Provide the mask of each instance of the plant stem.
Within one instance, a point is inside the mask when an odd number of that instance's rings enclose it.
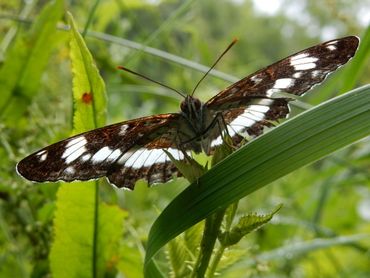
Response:
[[[225,246],[221,244],[221,245],[215,254],[210,265],[208,273],[207,278],[213,278],[216,272],[217,267],[227,246]],[[239,202],[237,201],[228,207],[227,210],[225,218],[225,233],[229,232],[231,228],[232,223],[235,217]]]
[[[92,276],[93,278],[97,277],[98,273],[98,264],[97,266],[98,260],[98,238],[99,218],[99,185],[98,181],[95,181],[95,190],[94,217],[94,221],[93,242],[93,249],[92,268]]]
[[[208,273],[207,278],[213,278],[217,268],[218,264],[219,263],[226,248],[225,246],[221,245],[220,247],[215,254],[215,255],[210,265]]]
[[[200,248],[200,251],[191,277],[195,277],[200,278],[204,277],[213,251],[214,247],[221,225],[226,209],[221,209],[214,214],[210,216],[206,219],[203,235]]]

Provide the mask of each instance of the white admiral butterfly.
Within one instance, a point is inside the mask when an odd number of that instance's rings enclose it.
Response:
[[[248,76],[228,87],[204,103],[191,95],[186,96],[180,107],[181,112],[150,116],[127,121],[92,130],[72,137],[49,146],[34,153],[20,161],[17,166],[18,173],[29,180],[40,182],[62,180],[66,181],[81,180],[88,180],[106,176],[109,182],[118,187],[133,189],[137,180],[144,179],[150,184],[167,182],[175,175],[181,175],[164,150],[170,154],[177,160],[184,160],[192,152],[198,153],[204,151],[207,155],[212,154],[216,147],[222,144],[224,135],[229,135],[236,147],[240,146],[246,135],[257,136],[261,134],[265,126],[272,126],[272,121],[287,117],[289,111],[288,102],[295,98],[283,97],[281,93],[286,93],[298,96],[302,95],[315,85],[321,83],[329,74],[350,60],[358,48],[359,40],[355,35],[325,42],[296,53]]]

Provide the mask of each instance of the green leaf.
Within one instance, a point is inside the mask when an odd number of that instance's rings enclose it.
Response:
[[[194,266],[199,249],[199,245],[201,241],[202,237],[202,233],[204,228],[204,223],[200,222],[187,230],[181,235],[170,241],[167,247],[167,253],[168,259],[170,263],[172,271],[174,277],[189,277]]]
[[[73,95],[75,112],[74,115],[74,130],[77,132],[93,129],[104,125],[106,120],[106,99],[105,86],[91,55],[82,37],[79,33],[73,21],[71,14],[68,13],[69,20],[71,27],[71,38],[70,42],[73,79]]]
[[[115,267],[115,257],[120,256],[116,247],[121,236],[122,231],[121,227],[125,214],[117,208],[107,206],[103,204],[99,205],[99,199],[98,182],[77,182],[60,186],[57,196],[57,208],[54,223],[54,229],[55,235],[50,257],[51,270],[54,277],[103,277],[106,273],[111,271],[110,267]],[[71,26],[70,35],[71,56],[73,77],[74,121],[74,132],[79,133],[89,129],[93,129],[105,123],[106,105],[105,87],[90,53],[77,29],[70,14],[67,15]]]
[[[121,240],[123,231],[122,227],[124,223],[124,219],[128,213],[124,211],[117,206],[109,205],[102,203],[99,205],[99,209],[98,230],[99,228],[98,237],[98,271],[99,269],[98,277],[104,277],[105,271],[114,273],[115,268],[116,269],[119,262],[119,251],[117,247]]]
[[[154,255],[171,239],[214,212],[244,197],[260,188],[297,169],[313,162],[370,134],[370,85],[357,89],[315,107],[286,122],[243,147],[209,170],[204,176],[200,177],[197,183],[193,183],[172,201],[156,220],[152,227],[149,235],[145,263],[145,275],[150,278],[150,263]]]
[[[271,220],[274,214],[278,212],[281,209],[282,205],[280,205],[272,212],[267,214],[261,215],[253,214],[249,214],[240,218],[238,224],[236,225],[228,232],[221,233],[218,238],[221,244],[225,247],[238,243],[244,236],[253,231],[259,228]]]
[[[19,32],[13,47],[8,50],[5,61],[0,71],[1,96],[0,101],[0,118],[3,118],[12,123],[23,115],[31,100],[37,93],[41,77],[48,62],[51,53],[64,36],[56,32],[56,26],[63,13],[64,2],[61,0],[57,0],[48,2],[33,24],[31,30],[27,35],[20,33]]]
[[[167,246],[167,251],[168,259],[170,263],[171,269],[174,277],[189,277],[190,273],[190,269],[189,264],[192,260],[191,252],[187,248],[184,239],[180,236],[176,238],[172,240],[171,240]]]
[[[73,183],[63,184],[58,191],[57,196],[57,208],[55,213],[54,226],[54,240],[49,258],[51,270],[53,277],[93,277],[92,273],[93,267],[93,247],[94,241],[93,237],[95,230],[95,199],[90,197],[94,192],[95,189],[94,182],[88,182],[84,183]]]

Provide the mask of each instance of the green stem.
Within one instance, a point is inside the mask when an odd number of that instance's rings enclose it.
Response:
[[[216,252],[214,257],[210,265],[208,273],[207,278],[213,278],[216,272],[217,268],[218,265],[227,246],[221,245],[219,248]],[[232,223],[235,217],[239,202],[237,201],[228,207],[227,210],[225,218],[225,232],[227,233],[230,231]]]
[[[212,255],[214,248],[220,229],[223,218],[226,210],[222,209],[217,212],[206,219],[205,226],[201,243],[199,254],[191,277],[201,278],[204,277]]]
[[[92,8],[89,12],[87,21],[84,27],[84,29],[82,33],[82,36],[85,37],[88,31],[89,27],[90,26],[94,15],[99,4],[100,0],[96,0]]]
[[[216,252],[214,257],[210,265],[208,273],[207,278],[213,278],[216,272],[216,271],[218,264],[219,263],[226,248],[225,246],[220,246],[220,247]]]
[[[92,276],[93,278],[97,277],[98,273],[98,264],[97,266],[98,258],[98,234],[99,214],[99,185],[98,181],[95,181],[95,191],[94,218],[94,222],[93,241],[93,250],[92,269]]]

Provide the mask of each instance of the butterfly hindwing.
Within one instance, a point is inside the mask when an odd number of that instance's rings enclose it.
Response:
[[[146,179],[149,184],[168,181],[174,175],[178,175],[176,169],[163,150],[168,150],[175,158],[180,160],[184,158],[182,152],[178,150],[174,139],[175,133],[172,127],[178,126],[179,114],[162,114],[133,120],[115,124],[83,133],[51,145],[32,154],[18,163],[17,170],[25,178],[35,181],[53,181],[62,180],[66,181],[95,179],[106,175],[110,182],[118,187],[133,188],[136,181],[140,179]]]

